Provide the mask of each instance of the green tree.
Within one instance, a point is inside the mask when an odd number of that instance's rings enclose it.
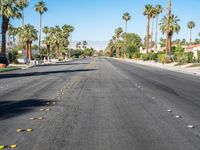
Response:
[[[6,54],[6,34],[8,30],[9,32],[10,25],[9,27],[10,23],[10,18],[19,18],[17,19],[21,18],[21,14],[19,10],[16,5],[15,1],[13,0],[1,0],[0,11],[0,16],[2,16],[2,26],[1,24],[2,30],[2,54]]]
[[[82,48],[85,49],[86,49],[88,44],[87,41],[83,41],[82,44]]]
[[[187,24],[187,26],[190,31],[190,44],[192,44],[192,30],[195,26],[195,22],[193,21],[189,21]]]
[[[146,5],[145,4],[144,13],[143,13],[146,17],[147,15],[147,19],[146,34],[146,48],[148,54],[149,48],[149,42],[150,28],[150,22],[152,15],[153,10],[154,12],[153,6],[150,4]]]
[[[42,16],[46,11],[47,13],[47,9],[48,10],[44,1],[40,0],[35,6],[35,11],[38,12],[39,12],[40,16],[40,26],[39,41],[39,51],[41,47],[41,40],[42,26]]]
[[[178,19],[178,17],[172,14],[170,17],[170,25],[169,32],[170,30],[169,35],[169,42],[165,42],[169,44],[170,49],[171,49],[172,37],[174,33],[177,33],[178,34],[181,29],[180,24],[179,26],[180,19]],[[160,24],[160,29],[163,34],[165,34],[167,30],[167,25],[166,27],[167,21],[167,17],[165,16],[161,19]],[[168,51],[166,48],[166,53],[168,53]],[[171,54],[171,51],[170,52]]]
[[[120,27],[115,30],[115,35],[117,40],[117,44],[116,57],[119,58],[120,56],[120,39],[122,32],[123,34],[123,29]]]
[[[123,17],[122,17],[125,22],[125,29],[124,42],[124,58],[126,58],[127,44],[127,36],[126,38],[127,32],[127,25],[129,20],[131,20],[131,17],[129,13],[127,12],[123,14]]]
[[[28,25],[23,26],[25,27],[21,27],[19,33],[22,40],[22,43],[23,41],[26,45],[27,57],[29,61],[32,60],[31,48],[32,42],[38,39],[37,34],[37,30],[32,25],[28,24]]]

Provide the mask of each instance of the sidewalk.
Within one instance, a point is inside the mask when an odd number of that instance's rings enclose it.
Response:
[[[179,72],[192,75],[199,76],[200,76],[200,64],[188,64],[179,66],[175,66],[177,63],[164,64],[158,63],[154,61],[144,61],[140,60],[126,59],[119,59],[119,60],[128,62],[142,65],[154,67],[162,69],[164,69],[172,71]]]

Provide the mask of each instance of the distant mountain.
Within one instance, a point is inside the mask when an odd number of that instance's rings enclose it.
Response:
[[[88,46],[86,47],[91,48],[95,48],[93,49],[100,51],[98,50],[103,50],[107,47],[108,41],[86,41],[88,42]],[[71,45],[72,48],[76,48],[76,44],[80,41],[73,41]]]

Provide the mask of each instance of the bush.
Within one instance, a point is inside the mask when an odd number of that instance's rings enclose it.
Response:
[[[8,53],[8,58],[10,63],[11,63],[15,62],[16,64],[16,60],[18,55],[18,51],[16,50],[11,51],[13,52]]]
[[[135,59],[140,59],[141,55],[141,53],[137,52],[133,54],[132,58]]]
[[[148,61],[149,59],[149,55],[147,54],[141,54],[140,59],[144,61]]]
[[[151,53],[147,54],[149,55],[149,60],[157,60],[158,57],[156,53]]]
[[[174,60],[178,62],[183,64],[186,63],[192,63],[194,59],[194,55],[193,52],[178,52],[174,54]]]
[[[198,62],[200,62],[200,51],[197,51]]]
[[[164,64],[165,63],[171,63],[172,61],[170,57],[171,56],[169,56],[166,54],[158,54],[158,60],[159,62]]]

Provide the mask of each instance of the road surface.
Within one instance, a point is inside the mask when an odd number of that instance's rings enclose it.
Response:
[[[18,145],[16,149],[23,150],[200,150],[200,81],[198,77],[156,68],[139,65],[109,58],[88,58],[71,62],[37,67],[25,70],[21,70],[10,72],[0,74],[0,145],[8,146],[14,144]],[[17,129],[22,129],[22,132],[16,132]],[[25,131],[32,128],[31,132]]]

